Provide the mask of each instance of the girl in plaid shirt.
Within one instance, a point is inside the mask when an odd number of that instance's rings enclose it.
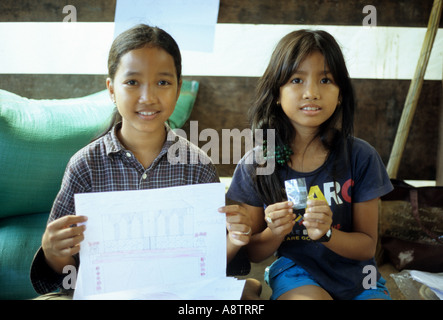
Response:
[[[220,182],[216,170],[205,153],[185,139],[175,134],[166,123],[174,110],[181,89],[181,57],[179,49],[173,38],[163,30],[145,25],[138,25],[119,35],[114,41],[109,53],[108,64],[109,75],[106,84],[111,97],[117,108],[111,127],[103,135],[75,154],[68,164],[62,183],[61,189],[56,198],[42,240],[42,245],[35,256],[31,269],[31,280],[37,293],[48,293],[62,287],[63,268],[68,265],[79,266],[78,256],[85,226],[77,225],[86,221],[88,217],[75,215],[74,193],[115,191],[158,188],[200,183]],[[250,233],[249,220],[247,216],[237,212],[236,207],[229,206],[220,210],[227,213],[228,239],[228,261],[232,258],[242,246],[249,241]],[[173,144],[185,148],[188,161],[173,164],[168,161],[168,149]],[[189,158],[198,156],[199,161],[190,163]]]

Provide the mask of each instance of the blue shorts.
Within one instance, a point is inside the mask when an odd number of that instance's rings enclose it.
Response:
[[[306,270],[296,264],[291,260],[282,256],[271,266],[266,268],[265,273],[265,280],[272,290],[271,300],[275,300],[284,293],[296,288],[307,285],[313,285],[321,287]],[[386,281],[381,276],[377,283],[376,288],[365,290],[351,300],[358,300],[381,299],[391,300],[391,298],[388,290],[385,286]],[[274,268],[272,277],[270,277],[269,273],[271,267]]]

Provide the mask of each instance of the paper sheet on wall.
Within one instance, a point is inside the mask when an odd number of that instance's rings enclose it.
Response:
[[[215,27],[217,22],[219,7],[219,0],[170,0],[166,1],[150,0],[117,0],[115,15],[115,25],[114,36],[116,36],[125,30],[137,24],[142,23],[162,28],[172,36],[178,44],[181,50],[208,52],[212,52],[214,47]]]
[[[239,281],[232,285],[233,278],[226,278],[226,224],[225,215],[216,210],[225,203],[225,186],[220,183],[212,183],[148,190],[76,194],[75,198],[76,214],[88,216],[84,240],[81,244],[80,257],[80,265],[74,299],[240,299],[243,283]]]

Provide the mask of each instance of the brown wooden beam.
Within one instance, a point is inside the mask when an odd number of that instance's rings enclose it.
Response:
[[[442,74],[442,88],[440,100],[439,124],[439,134],[437,152],[436,173],[436,185],[439,186],[443,186],[443,71]]]
[[[431,52],[440,21],[443,2],[443,0],[434,0],[434,3],[431,12],[427,30],[414,76],[410,86],[401,118],[387,168],[388,173],[391,178],[396,178],[398,171],[401,159],[405,146],[420,94],[423,83],[424,77]]]

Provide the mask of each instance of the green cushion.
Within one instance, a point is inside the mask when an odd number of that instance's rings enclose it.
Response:
[[[2,171],[0,178],[0,218],[10,216],[49,211],[60,186],[63,174],[70,157],[78,150],[90,142],[93,137],[104,129],[109,123],[114,107],[106,90],[81,98],[53,100],[37,100],[27,99],[0,89],[0,167]],[[199,85],[197,81],[183,81],[182,89],[175,109],[169,120],[170,126],[174,128],[180,128],[187,120],[192,110],[196,97]]]
[[[34,290],[30,281],[30,267],[34,254],[41,245],[41,240],[48,218],[49,213],[34,214],[0,219],[0,299],[30,299],[39,296]]]
[[[199,82],[195,81],[190,81],[184,80],[182,84],[180,95],[178,100],[174,111],[168,120],[170,127],[173,129],[182,127],[188,119],[192,111],[198,91],[199,87]]]
[[[0,90],[0,167],[2,171],[0,178],[0,217],[40,212],[48,212],[60,187],[62,177],[68,161],[73,154],[87,143],[109,123],[114,107],[106,91],[80,98],[59,100],[37,100],[27,99],[6,91]]]

